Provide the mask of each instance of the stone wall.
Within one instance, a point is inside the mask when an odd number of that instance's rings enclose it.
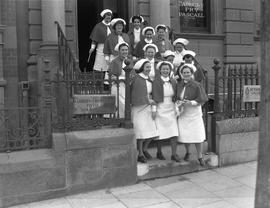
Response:
[[[217,131],[216,135],[217,149],[217,153],[219,157],[219,166],[231,165],[246,162],[253,161],[257,159],[257,152],[258,142],[259,132],[258,134],[259,128],[259,121],[258,116],[254,118],[246,118],[230,119],[217,122]]]
[[[225,60],[229,62],[237,62],[242,61],[247,62],[254,61],[255,50],[254,45],[254,33],[255,21],[254,4],[254,0],[240,0],[236,1],[232,0],[226,0],[225,3],[224,21],[226,38],[225,41]]]
[[[7,84],[5,87],[5,107],[14,107],[18,106],[18,68],[17,57],[18,59],[17,52],[17,45],[16,10],[16,1],[12,0],[11,1],[7,0],[1,0],[1,7],[2,23],[5,27],[3,38],[3,43],[4,43],[2,51],[3,63],[2,61],[3,71],[3,75],[7,82]]]
[[[137,167],[136,148],[133,130],[123,129],[100,129],[102,130],[82,131],[53,134],[53,149],[48,149],[25,151],[10,153],[0,153],[0,207],[6,207],[17,204],[57,197],[80,192],[126,185],[133,184],[137,181]]]

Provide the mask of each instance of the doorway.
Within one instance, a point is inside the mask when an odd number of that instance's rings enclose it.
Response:
[[[89,39],[91,32],[96,24],[103,20],[100,16],[100,12],[104,9],[111,9],[113,12],[113,18],[120,17],[124,19],[128,23],[129,19],[128,12],[128,0],[77,0],[77,12],[78,36],[79,58],[79,66],[81,71],[91,71],[93,67],[95,58],[95,53],[92,54],[89,63],[88,60],[89,50],[91,46],[91,40]]]

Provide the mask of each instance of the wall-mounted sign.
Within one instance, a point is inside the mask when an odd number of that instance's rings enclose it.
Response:
[[[115,102],[116,104],[116,99],[114,95],[74,95],[73,98],[73,103],[74,109],[73,113],[76,114],[108,114],[115,113],[116,109]]]
[[[180,28],[182,31],[203,30],[207,30],[207,14],[209,13],[209,9],[207,0],[178,0],[179,8],[180,24]]]
[[[260,100],[260,93],[261,89],[260,85],[245,85],[243,89],[243,102],[259,102]]]
[[[180,9],[179,16],[198,18],[198,17],[203,18],[205,17],[205,14],[203,8],[203,1],[195,1],[191,0],[187,1],[185,0],[181,0],[179,1]]]

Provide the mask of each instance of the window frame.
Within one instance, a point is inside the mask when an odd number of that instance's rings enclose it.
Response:
[[[204,0],[206,5],[205,4],[206,12],[206,27],[183,27],[181,24],[181,16],[179,15],[180,32],[183,33],[211,33],[211,1],[209,0]],[[182,0],[178,0],[178,8],[180,14],[180,1],[184,1]]]

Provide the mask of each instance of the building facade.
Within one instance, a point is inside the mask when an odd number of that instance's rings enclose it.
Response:
[[[0,136],[0,186],[4,191],[0,192],[0,207],[5,207],[15,204],[54,197],[60,194],[69,194],[82,191],[136,183],[137,177],[136,143],[132,130],[128,129],[104,129],[93,131],[69,131],[58,133],[53,132],[51,126],[46,124],[55,114],[54,109],[63,109],[62,105],[55,107],[53,91],[49,80],[53,80],[60,64],[58,44],[57,24],[61,27],[63,32],[81,71],[88,70],[92,66],[87,61],[90,44],[89,35],[95,24],[101,20],[99,14],[104,8],[112,9],[114,17],[122,17],[128,21],[131,16],[141,14],[149,25],[155,26],[162,23],[170,27],[172,31],[172,38],[182,37],[191,40],[188,48],[195,51],[197,55],[197,59],[204,69],[208,71],[210,92],[213,92],[213,59],[217,58],[226,63],[255,63],[260,64],[260,1],[252,0],[124,0],[0,0]],[[15,151],[17,143],[20,150],[30,150],[41,144],[46,139],[53,142],[40,147],[50,147],[31,151],[25,151],[10,153],[10,148]],[[27,125],[40,116],[43,120],[38,121],[30,132]],[[37,107],[42,113],[33,114],[29,107]],[[7,121],[4,113],[10,112],[16,115]],[[8,137],[15,128],[13,137],[6,143]],[[33,140],[23,137],[28,134],[32,134]],[[22,109],[22,120],[18,116]],[[61,98],[65,99],[64,92]],[[28,114],[35,115],[29,118]],[[12,127],[5,129],[6,125]],[[6,148],[6,144],[11,145]]]
[[[130,16],[137,14],[142,15],[149,24],[154,26],[160,23],[165,24],[171,28],[176,37],[183,37],[190,40],[189,48],[197,53],[197,58],[201,64],[208,72],[210,79],[213,75],[212,71],[213,59],[218,57],[221,61],[228,62],[251,62],[255,61],[260,63],[259,44],[259,26],[260,8],[259,1],[251,0],[241,0],[237,1],[229,0],[217,0],[213,1],[207,0],[94,0],[58,0],[54,1],[48,0],[1,0],[0,5],[0,74],[1,78],[0,91],[0,102],[6,106],[20,106],[20,101],[16,99],[21,96],[19,90],[20,86],[23,81],[29,81],[30,85],[37,80],[37,61],[36,56],[40,48],[57,43],[57,35],[55,21],[59,22],[65,34],[74,53],[79,60],[81,70],[85,69],[90,44],[89,35],[93,27],[100,19],[99,14],[102,9],[109,8],[113,11],[114,15],[128,20]],[[34,90],[30,87],[29,91],[31,96],[35,96]]]

